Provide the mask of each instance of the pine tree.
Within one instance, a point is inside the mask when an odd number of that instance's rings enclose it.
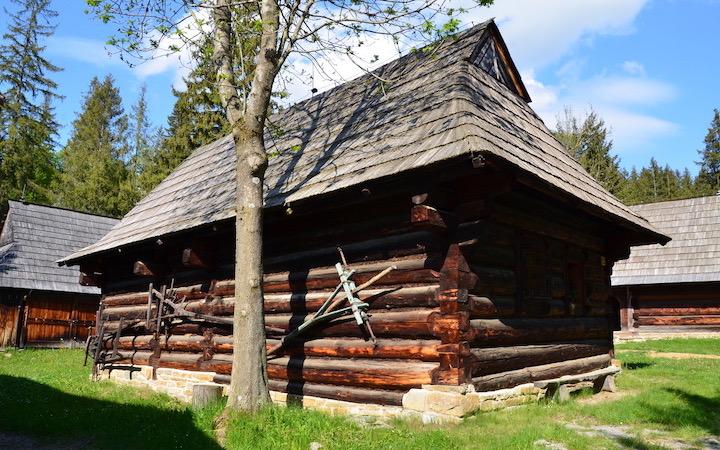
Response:
[[[128,121],[122,107],[121,97],[112,77],[108,75],[102,82],[95,78],[91,81],[89,91],[85,97],[82,110],[74,122],[72,135],[66,146],[60,153],[60,172],[55,184],[56,204],[62,206],[94,213],[120,216],[129,210],[133,202],[121,193],[121,186],[127,181],[128,175],[126,164],[129,150],[127,142]]]
[[[566,148],[569,154],[575,158],[587,171],[592,176],[606,189],[613,194],[618,195],[622,192],[625,180],[625,176],[619,166],[619,158],[611,154],[613,142],[609,137],[609,132],[603,120],[592,110],[587,114],[582,123],[574,115],[570,108],[565,108],[564,116],[558,117],[557,130],[554,135]]]
[[[121,194],[124,202],[133,205],[148,193],[153,186],[148,186],[146,174],[152,165],[160,138],[159,131],[153,129],[148,118],[146,97],[147,87],[142,85],[137,101],[132,107],[130,142],[130,154],[127,160],[128,177],[121,187]]]
[[[720,192],[720,110],[715,109],[712,121],[704,140],[704,149],[699,152],[701,156],[700,167],[700,174],[699,176],[711,192]]]
[[[31,201],[44,202],[49,200],[49,187],[55,172],[55,163],[53,151],[58,125],[54,117],[52,102],[59,97],[55,91],[57,87],[48,74],[62,70],[44,58],[42,41],[52,35],[55,27],[51,22],[58,14],[50,8],[50,0],[13,0],[19,9],[11,14],[5,11],[12,19],[0,46],[0,131],[0,211],[4,208],[8,198],[24,198]]]
[[[176,99],[172,112],[168,119],[168,127],[163,133],[163,137],[156,152],[148,156],[139,176],[138,184],[142,192],[147,193],[165,178],[195,149],[229,134],[230,127],[221,104],[214,81],[215,76],[213,67],[209,58],[199,53],[197,65],[185,79],[186,89],[181,91],[173,88],[173,94]]]

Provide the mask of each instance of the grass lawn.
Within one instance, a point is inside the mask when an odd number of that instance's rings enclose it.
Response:
[[[567,404],[541,404],[478,415],[457,426],[430,426],[408,422],[397,422],[386,428],[363,427],[350,420],[299,409],[272,407],[253,417],[239,416],[234,418],[228,430],[227,448],[269,448],[308,449],[311,442],[319,442],[326,449],[490,448],[495,449],[543,449],[538,441],[561,444],[570,449],[629,448],[645,449],[664,448],[674,438],[696,446],[704,436],[720,435],[720,360],[651,358],[643,351],[619,352],[618,357],[624,362],[624,370],[617,380],[620,394],[605,401],[599,401],[584,392]],[[26,350],[0,353],[0,433],[16,433],[48,441],[69,443],[66,448],[220,449],[212,434],[212,423],[221,406],[194,411],[164,395],[115,385],[109,382],[91,383],[88,369],[82,366],[82,352],[77,350]],[[625,343],[622,348],[690,353],[692,349],[718,348],[716,340],[672,343],[659,341],[644,343],[647,347],[637,348]],[[614,438],[595,432],[601,425],[623,430],[624,435]]]
[[[720,355],[720,338],[716,339],[680,338],[668,339],[662,340],[624,343],[616,346],[617,350],[637,350],[663,352],[686,353]]]

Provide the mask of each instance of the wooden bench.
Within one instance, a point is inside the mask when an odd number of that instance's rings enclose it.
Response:
[[[542,389],[546,389],[546,398],[560,402],[564,402],[570,400],[570,390],[568,385],[586,382],[592,382],[594,392],[598,393],[602,391],[615,392],[614,376],[622,370],[618,367],[614,366],[609,367],[578,375],[568,375],[553,379],[535,382],[534,386]]]

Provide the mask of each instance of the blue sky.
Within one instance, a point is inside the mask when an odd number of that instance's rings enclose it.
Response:
[[[582,114],[592,105],[612,128],[616,151],[625,167],[642,166],[653,156],[661,163],[696,171],[695,161],[714,108],[720,108],[720,63],[717,58],[720,41],[717,25],[720,14],[720,0],[497,0],[492,9],[474,9],[463,21],[475,23],[494,16],[533,99],[532,106],[552,128],[558,113],[567,105]],[[63,127],[59,141],[65,142],[71,131],[71,126],[92,77],[112,74],[125,100],[127,111],[136,99],[140,85],[147,84],[150,117],[155,125],[163,125],[173,105],[172,86],[182,86],[182,76],[188,69],[182,60],[163,58],[131,69],[115,56],[109,56],[103,44],[114,29],[84,14],[84,0],[55,0],[54,7],[59,13],[56,35],[48,42],[48,58],[65,70],[53,76],[65,98],[56,105],[57,116]],[[332,80],[322,80],[317,75],[313,84],[321,90],[360,74],[353,65],[330,59],[324,62],[334,75]],[[309,94],[310,83],[304,79],[290,83],[291,101],[301,100]],[[373,54],[379,53],[381,63],[398,56],[394,46],[377,42],[370,47]],[[0,28],[5,31],[7,19],[4,14],[0,16]],[[9,0],[0,0],[0,5],[11,7]]]

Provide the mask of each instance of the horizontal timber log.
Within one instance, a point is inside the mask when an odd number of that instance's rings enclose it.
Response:
[[[610,350],[609,342],[605,340],[591,340],[587,341],[567,342],[561,343],[537,345],[527,345],[491,348],[471,348],[472,357],[470,362],[473,377],[516,370],[522,368],[536,366],[603,354],[607,355]]]
[[[437,314],[438,309],[425,309],[370,312],[370,322],[375,335],[381,337],[431,337],[431,319]],[[317,327],[308,333],[317,336],[363,336],[363,331],[352,318],[348,317],[347,319],[339,320]],[[276,315],[266,315],[265,320],[266,326],[273,328],[289,331],[296,328],[311,316],[302,315],[278,314]],[[267,334],[275,335],[271,331]]]
[[[367,281],[375,275],[392,264],[398,268],[375,283],[375,291],[381,286],[401,285],[405,287],[423,284],[437,284],[439,276],[438,271],[425,267],[428,261],[424,258],[414,258],[362,264],[353,264],[352,268],[356,270],[354,280],[358,286]],[[318,290],[335,288],[339,281],[335,267],[269,274],[265,275],[264,292],[269,293],[276,293]],[[178,297],[185,297],[189,300],[202,299],[210,295],[214,297],[225,297],[234,295],[234,280],[222,280],[211,284],[198,284],[177,289]],[[147,304],[147,291],[107,296],[103,301],[104,306],[137,305]]]
[[[475,377],[472,380],[475,390],[481,392],[507,388],[527,383],[555,378],[565,375],[575,375],[603,368],[609,366],[611,359],[609,355],[598,355],[589,357],[525,368],[517,370]]]
[[[399,391],[363,388],[301,382],[291,382],[280,380],[271,379],[267,381],[269,389],[273,391],[282,392],[297,396],[314,396],[352,402],[401,406],[404,391]]]
[[[357,285],[367,282],[375,275],[392,264],[397,268],[376,282],[375,286],[401,285],[406,287],[421,284],[437,284],[439,277],[439,272],[425,266],[429,263],[426,259],[415,258],[380,262],[368,264],[353,264],[351,268],[356,271],[353,279]],[[338,283],[338,278],[336,268],[325,268],[265,275],[264,292],[268,293],[287,292],[306,290],[333,289]]]
[[[653,317],[649,316],[641,316],[635,318],[635,326],[674,326],[697,325],[720,325],[720,316],[716,315],[699,315],[697,316],[657,316]]]
[[[393,258],[419,254],[425,252],[425,243],[431,241],[435,238],[433,233],[422,231],[388,236],[345,245],[342,246],[343,252],[350,263],[360,261],[385,260]],[[337,259],[338,252],[336,244],[332,246],[269,257],[265,259],[265,264],[270,267],[282,264],[291,264],[306,261],[313,261],[323,257]]]
[[[720,315],[720,305],[713,307],[698,307],[690,306],[686,307],[664,308],[636,308],[634,311],[635,318],[643,316],[685,316]]]
[[[422,309],[384,310],[370,313],[370,320],[374,333],[379,337],[401,338],[408,337],[412,338],[433,337],[432,326],[432,319],[437,313],[437,309],[426,308]],[[327,336],[341,336],[364,337],[364,331],[357,324],[351,316],[343,319],[337,319],[333,322],[312,328],[308,332],[308,336],[316,337]],[[288,331],[296,328],[310,315],[280,314],[274,314],[265,316],[265,323],[268,335],[279,336],[286,333],[276,333],[275,329]],[[215,326],[211,324],[186,322],[171,326],[169,334],[202,334],[206,329],[221,335],[231,334],[233,325],[221,325]],[[153,331],[146,328],[144,320],[137,320],[132,328],[128,328],[122,333],[127,336],[149,334]],[[103,328],[108,332],[115,332],[120,324],[120,320],[106,320]],[[128,327],[128,320],[123,320],[123,326]]]
[[[438,347],[441,341],[435,340],[388,339],[377,339],[375,343],[359,339],[317,339],[311,341],[292,343],[287,344],[283,349],[281,355],[300,356],[311,356],[351,358],[415,359],[425,361],[435,361],[439,360]],[[168,337],[161,336],[159,340],[160,348],[171,352],[201,353],[207,349],[211,349],[213,353],[232,353],[232,338],[227,336],[216,336],[206,340],[204,336],[184,335],[172,335]],[[153,350],[155,346],[152,334],[143,336],[126,336],[119,338],[118,345],[119,350]],[[279,340],[267,339],[267,347],[271,348],[278,344]],[[113,340],[106,340],[103,345],[109,350],[113,348]]]
[[[268,374],[270,378],[301,382],[305,381],[339,385],[347,385],[365,387],[374,387],[392,389],[408,389],[432,382],[432,373],[439,367],[436,363],[394,360],[356,360],[321,358],[304,358],[287,357],[268,360]]]
[[[610,333],[610,325],[607,319],[603,318],[523,319],[470,319],[472,330],[472,347],[488,347],[501,345],[528,344],[542,342],[549,342],[588,339],[607,338]]]

